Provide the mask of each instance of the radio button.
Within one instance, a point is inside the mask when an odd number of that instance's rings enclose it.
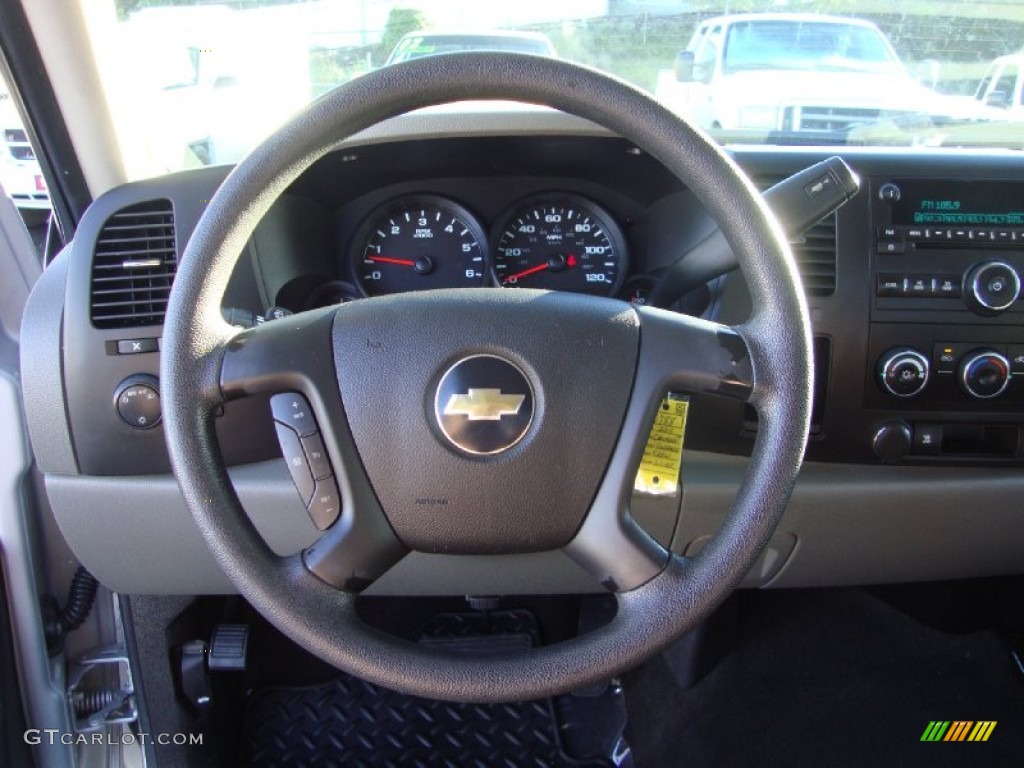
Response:
[[[907,294],[916,297],[929,297],[934,295],[933,286],[934,282],[933,278],[919,275],[911,275],[908,279],[908,285]]]
[[[925,239],[926,235],[926,230],[923,228],[916,227],[912,227],[907,229],[906,234],[907,238],[911,240],[918,240]]]
[[[959,298],[961,294],[960,284],[961,276],[937,276],[934,280],[935,286],[934,295],[938,297],[951,298]]]
[[[907,281],[905,277],[901,275],[889,274],[879,274],[878,278],[877,295],[881,297],[904,296],[907,294]]]
[[[877,244],[877,253],[883,255],[897,255],[905,253],[905,243],[901,240],[879,240]]]

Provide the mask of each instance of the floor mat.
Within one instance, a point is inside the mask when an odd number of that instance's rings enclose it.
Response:
[[[626,713],[618,685],[589,696],[566,696],[559,699],[496,705],[453,704],[403,695],[349,676],[342,676],[325,684],[302,687],[270,687],[252,693],[246,713],[241,757],[244,765],[307,768],[393,768],[556,768],[573,766],[600,768],[631,765],[628,749],[621,738]],[[487,613],[445,614],[432,618],[420,631],[420,643],[478,652],[485,647],[528,648],[536,639],[536,627],[527,611],[496,611]]]
[[[734,648],[707,677],[687,691],[676,686],[664,660],[656,660],[625,679],[630,720],[626,732],[638,767],[759,766],[1024,766],[1024,682],[999,638],[989,631],[957,635],[928,628],[859,589],[763,592],[741,596],[740,635]],[[931,721],[996,721],[987,743],[923,742],[922,738]]]

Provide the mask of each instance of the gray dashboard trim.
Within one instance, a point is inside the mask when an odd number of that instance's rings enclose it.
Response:
[[[1021,532],[1024,522],[1024,476],[1016,468],[982,468],[974,469],[872,466],[806,462],[776,535],[795,535],[796,548],[767,587],[813,587],[955,579],[1013,574],[1024,571],[1024,549]],[[741,476],[746,459],[702,452],[688,452],[683,462],[687,478],[683,508],[672,549],[683,551],[690,543],[717,530]]]
[[[829,586],[989,576],[1024,572],[1024,547],[1019,546],[1024,510],[1015,500],[1024,495],[1024,476],[1014,470],[847,466],[806,462],[777,535],[796,539],[793,550],[781,568],[763,571],[770,587]],[[50,475],[46,486],[60,527],[78,556],[109,588],[129,594],[227,594],[235,591],[209,554],[171,476],[98,478]],[[382,578],[367,594],[567,593],[595,591],[589,577],[558,552],[494,558],[412,554]],[[297,551],[314,540],[316,533],[300,505],[282,460],[238,467],[229,471],[246,509],[263,536],[279,554]],[[682,553],[692,541],[713,533],[731,505],[746,459],[688,450],[685,456],[685,499],[672,549]],[[744,584],[763,587],[763,580],[752,574]],[[937,500],[925,507],[922,497]]]
[[[48,475],[46,488],[58,525],[77,557],[110,590],[127,594],[223,594],[235,591],[210,554],[197,530],[173,476],[99,477]],[[318,535],[299,499],[282,459],[241,466],[228,472],[255,527],[278,555],[292,554],[310,545]]]
[[[41,274],[41,266],[33,243],[18,211],[11,200],[5,196],[0,186],[0,250],[4,259],[4,279],[0,284],[0,323],[5,334],[17,340],[19,336],[21,319],[30,290]]]
[[[23,394],[28,430],[37,464],[42,472],[69,475],[77,474],[79,470],[72,442],[66,402],[63,396],[63,318],[66,287],[71,250],[70,246],[63,250],[37,281],[28,299],[21,327],[20,359]]]
[[[0,374],[0,455],[3,459],[0,463],[0,549],[9,602],[10,620],[27,726],[34,728],[52,728],[64,732],[70,731],[65,699],[62,663],[52,663],[47,653],[39,601],[40,591],[34,564],[31,525],[34,518],[25,494],[25,479],[31,463],[22,423],[18,387],[6,374]],[[72,750],[58,741],[49,743],[44,739],[34,750],[38,765],[73,766]]]

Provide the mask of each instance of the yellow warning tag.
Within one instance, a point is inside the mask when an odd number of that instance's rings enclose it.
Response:
[[[634,485],[634,492],[656,495],[672,495],[678,491],[682,455],[689,402],[688,397],[669,394],[661,403],[648,439]]]

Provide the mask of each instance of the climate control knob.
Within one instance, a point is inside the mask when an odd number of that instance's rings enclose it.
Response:
[[[1010,363],[1004,355],[990,350],[977,350],[966,355],[960,366],[960,382],[966,392],[973,397],[981,399],[989,399],[999,396],[1007,388],[1010,378]]]
[[[921,393],[928,382],[930,370],[928,359],[918,351],[908,347],[898,347],[888,351],[880,358],[877,371],[881,387],[892,395],[905,398],[913,397]]]
[[[978,264],[966,275],[964,295],[969,306],[976,314],[993,315],[1009,310],[1020,294],[1021,284],[1019,275],[1013,267],[1003,262],[993,262]]]

